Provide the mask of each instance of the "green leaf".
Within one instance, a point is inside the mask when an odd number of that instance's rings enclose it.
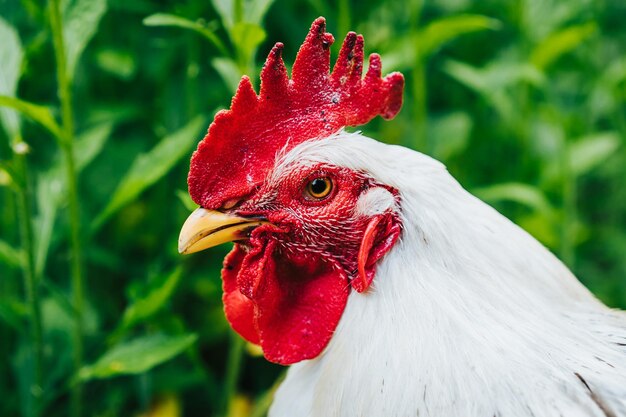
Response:
[[[554,210],[548,199],[540,189],[527,184],[519,183],[502,183],[472,190],[472,193],[483,200],[491,204],[503,201],[511,201],[517,203],[544,214],[552,214]]]
[[[135,57],[132,53],[119,49],[108,48],[99,50],[96,56],[96,61],[99,67],[103,70],[123,80],[130,80],[135,74],[137,69],[137,65]]]
[[[432,144],[432,155],[439,160],[445,161],[462,152],[467,146],[469,139],[470,132],[472,128],[473,122],[467,113],[463,112],[455,112],[429,120],[428,125],[428,139],[430,144]]]
[[[102,150],[106,142],[111,135],[114,126],[113,122],[105,122],[93,126],[90,128],[80,133],[76,138],[74,146],[74,154],[76,162],[77,170],[80,171],[90,163]]]
[[[96,33],[99,23],[107,8],[107,4],[106,0],[69,0],[63,14],[63,35],[65,43],[67,66],[67,75],[70,80],[74,79],[74,74],[77,63],[82,53],[89,42]]]
[[[15,329],[19,333],[25,330],[25,323],[27,322],[29,315],[29,310],[27,305],[10,297],[0,299],[0,320],[1,320]]]
[[[39,124],[51,133],[55,139],[62,142],[63,135],[61,129],[55,120],[48,108],[12,97],[0,95],[0,106],[5,106],[17,110]]]
[[[239,22],[233,27],[231,32],[232,40],[238,50],[241,57],[248,61],[253,60],[256,49],[266,38],[266,32],[258,25],[253,23],[243,22]]]
[[[35,245],[35,266],[36,276],[41,276],[47,260],[55,222],[57,213],[60,205],[65,195],[65,189],[59,164],[45,174],[41,175],[36,187],[36,200],[38,209],[37,216],[34,221],[34,228],[37,232],[34,237]]]
[[[129,170],[120,182],[109,203],[96,219],[93,224],[93,230],[97,229],[113,214],[133,200],[149,187],[155,183],[174,167],[181,158],[189,153],[191,149],[198,141],[198,135],[206,124],[206,116],[199,115],[182,128],[161,140],[149,153],[139,155],[134,161]]]
[[[242,73],[240,69],[232,59],[228,58],[215,58],[211,60],[211,63],[214,68],[221,77],[224,82],[233,95],[236,92]]]
[[[461,62],[452,60],[447,60],[442,67],[445,72],[462,84],[478,93],[491,105],[496,109],[502,119],[508,122],[512,121],[518,113],[516,106],[516,99],[512,96],[511,87],[523,83],[539,86],[545,82],[543,75],[532,65],[505,60],[501,61],[495,61],[484,68],[477,68]]]
[[[567,162],[571,175],[575,177],[586,174],[612,156],[621,144],[620,136],[615,132],[599,132],[572,141],[567,150]],[[542,173],[542,180],[546,186],[554,185],[563,179],[563,163],[562,158],[549,160]]]
[[[486,97],[493,96],[497,92],[522,82],[526,82],[532,85],[541,86],[545,80],[543,76],[537,69],[530,65],[522,63],[506,61],[495,61],[484,68],[477,68],[461,62],[453,60],[447,60],[443,66],[443,70],[460,83]]]
[[[19,268],[24,265],[25,261],[24,253],[20,250],[14,248],[6,242],[0,239],[0,261],[11,267]]]
[[[482,15],[458,15],[435,20],[422,29],[409,36],[400,37],[383,55],[382,60],[387,71],[402,70],[407,70],[414,67],[418,58],[425,59],[432,55],[445,44],[454,40],[465,34],[485,30],[496,30],[500,28],[500,22]]]
[[[0,38],[3,44],[0,50],[0,94],[12,97],[14,97],[16,92],[17,86],[20,76],[20,72],[23,56],[22,46],[18,35],[15,29],[3,19],[0,16]],[[0,108],[0,120],[7,134],[10,138],[14,138],[19,134],[20,126],[20,119],[15,111],[3,108]]]
[[[536,211],[534,211],[526,215],[522,216],[518,219],[516,219],[516,223],[547,247],[556,250],[559,246],[561,242],[561,238],[560,223],[556,222],[552,219],[558,218],[558,216],[550,217]]]
[[[212,0],[212,4],[219,15],[224,26],[228,30],[234,26],[235,22],[233,0]]]
[[[585,40],[595,33],[596,29],[595,23],[588,23],[586,24],[570,27],[557,32],[549,36],[535,47],[531,54],[530,61],[532,64],[541,70],[545,69],[563,55],[573,50],[577,47]]]
[[[48,296],[41,301],[42,324],[46,332],[51,333],[60,333],[69,344],[76,312],[70,301],[67,294],[53,283],[42,279],[42,288]],[[99,326],[98,313],[88,301],[83,307],[82,316],[83,331],[85,335],[92,335],[98,330]]]
[[[144,18],[143,24],[147,26],[164,26],[177,27],[191,30],[203,36],[217,48],[218,48],[223,55],[228,56],[229,54],[221,40],[217,36],[214,30],[208,27],[200,21],[192,21],[183,17],[170,14],[161,13],[157,13]]]
[[[198,208],[198,206],[191,198],[189,194],[186,190],[182,190],[178,189],[180,190],[176,190],[176,194],[179,199],[183,205],[187,210],[192,211]]]
[[[38,209],[38,215],[35,221],[35,228],[38,232],[35,237],[35,269],[38,276],[42,273],[46,263],[58,210],[61,205],[65,200],[67,194],[63,164],[59,153],[53,165],[39,177],[36,189],[36,198]],[[80,133],[75,140],[74,150],[77,172],[82,171],[102,150],[113,129],[113,122],[103,122],[95,125],[89,129]]]
[[[418,32],[415,39],[422,57],[427,57],[447,43],[465,34],[478,31],[487,30],[498,30],[501,26],[500,21],[481,15],[476,15],[466,14],[446,17],[430,22],[425,28]]]
[[[514,109],[511,99],[505,92],[503,87],[498,84],[496,74],[487,71],[483,69],[479,69],[458,61],[449,60],[444,63],[443,70],[460,83],[473,90],[481,96],[496,109],[501,118],[508,121],[511,120]]]
[[[154,367],[171,359],[190,347],[197,339],[196,334],[190,334],[178,336],[169,336],[158,334],[143,337],[117,345],[107,352],[93,364],[83,367],[79,373],[79,378],[84,381],[92,379],[104,379],[126,374],[140,374],[148,371]]]
[[[182,267],[179,266],[171,273],[166,277],[165,281],[153,286],[145,296],[136,300],[132,304],[128,306],[124,313],[121,326],[125,330],[151,317],[164,307],[166,303],[171,297],[180,280],[182,273]]]
[[[8,165],[1,162],[0,163],[0,187],[16,185],[14,178],[14,174],[12,170]]]
[[[615,132],[600,132],[582,138],[575,141],[570,147],[569,159],[570,163],[570,168],[573,174],[577,176],[585,174],[602,163],[608,158],[615,153],[621,143],[620,136]]]
[[[274,2],[276,0],[246,0],[244,6],[244,20],[257,25],[261,25],[261,23],[268,10]]]

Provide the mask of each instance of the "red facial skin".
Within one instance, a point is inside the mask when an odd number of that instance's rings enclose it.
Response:
[[[399,236],[401,228],[397,215],[391,212],[370,217],[354,214],[358,197],[369,188],[381,186],[362,174],[334,167],[316,167],[305,172],[297,172],[281,181],[278,186],[264,186],[243,204],[231,211],[239,216],[266,217],[271,223],[252,230],[248,241],[237,243],[225,260],[222,273],[226,316],[234,329],[250,342],[260,344],[268,360],[285,365],[317,357],[328,344],[344,310],[351,287],[359,292],[366,291],[374,276],[376,263],[393,245]],[[329,177],[333,184],[331,192],[323,199],[316,199],[307,194],[306,186],[312,179]]]

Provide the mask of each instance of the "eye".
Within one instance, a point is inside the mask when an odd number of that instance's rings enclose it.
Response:
[[[319,200],[324,198],[329,195],[333,188],[333,184],[330,178],[326,177],[318,177],[320,178],[315,178],[308,182],[305,192],[307,197]]]

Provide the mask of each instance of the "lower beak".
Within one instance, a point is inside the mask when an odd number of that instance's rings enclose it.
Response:
[[[178,251],[182,254],[188,254],[196,252],[227,242],[245,239],[251,230],[269,222],[256,218],[246,218],[215,211],[198,208],[186,220],[181,230],[178,243]]]

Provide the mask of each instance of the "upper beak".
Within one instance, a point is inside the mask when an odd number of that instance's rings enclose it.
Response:
[[[178,243],[178,251],[182,254],[188,254],[196,252],[227,242],[244,239],[251,230],[263,224],[267,224],[267,221],[257,218],[246,218],[211,210],[207,210],[203,208],[197,208],[186,220],[181,230]]]

